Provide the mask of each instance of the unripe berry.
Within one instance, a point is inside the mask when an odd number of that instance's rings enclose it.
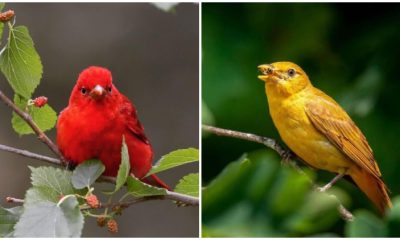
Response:
[[[104,217],[99,217],[98,216],[97,221],[98,226],[103,227],[105,226],[106,222],[106,218]]]

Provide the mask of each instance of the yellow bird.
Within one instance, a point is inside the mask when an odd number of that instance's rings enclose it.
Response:
[[[262,74],[257,77],[264,82],[268,100],[270,115],[282,139],[293,152],[308,164],[315,168],[330,171],[338,174],[332,181],[321,189],[327,189],[345,175],[349,175],[357,185],[377,207],[383,215],[385,209],[392,206],[386,187],[381,177],[381,173],[373,155],[373,152],[363,134],[343,109],[330,97],[312,85],[306,73],[296,64],[289,62],[278,62],[270,64],[265,64],[258,66]]]

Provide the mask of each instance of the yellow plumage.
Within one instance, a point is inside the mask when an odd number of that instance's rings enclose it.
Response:
[[[292,151],[308,164],[315,168],[343,174],[350,175],[357,185],[377,207],[381,213],[387,207],[392,207],[385,185],[381,179],[381,174],[370,147],[365,137],[348,115],[333,99],[312,85],[305,72],[296,64],[288,62],[279,62],[258,66],[262,73],[259,78],[264,81],[268,100],[270,115],[282,139]]]

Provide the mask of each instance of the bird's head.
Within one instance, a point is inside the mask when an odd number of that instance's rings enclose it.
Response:
[[[276,62],[271,64],[263,64],[258,66],[258,68],[261,73],[262,74],[257,77],[261,80],[265,82],[267,89],[271,90],[277,94],[288,96],[299,92],[308,86],[311,86],[309,79],[305,72],[297,65],[291,62]]]
[[[117,90],[114,86],[112,82],[112,77],[111,73],[108,69],[101,67],[95,66],[91,66],[82,71],[79,76],[76,84],[71,95],[70,103],[80,103],[84,104],[91,103],[103,103],[111,100],[116,94]]]

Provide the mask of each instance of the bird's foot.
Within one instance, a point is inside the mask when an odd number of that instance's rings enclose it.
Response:
[[[296,156],[293,152],[289,150],[285,150],[281,156],[282,157],[281,162],[282,165],[285,166],[289,166],[292,160],[292,159],[296,158]]]
[[[320,192],[324,192],[331,188],[333,185],[345,175],[344,173],[340,173],[338,174],[328,183],[322,187],[318,187],[315,189]]]

